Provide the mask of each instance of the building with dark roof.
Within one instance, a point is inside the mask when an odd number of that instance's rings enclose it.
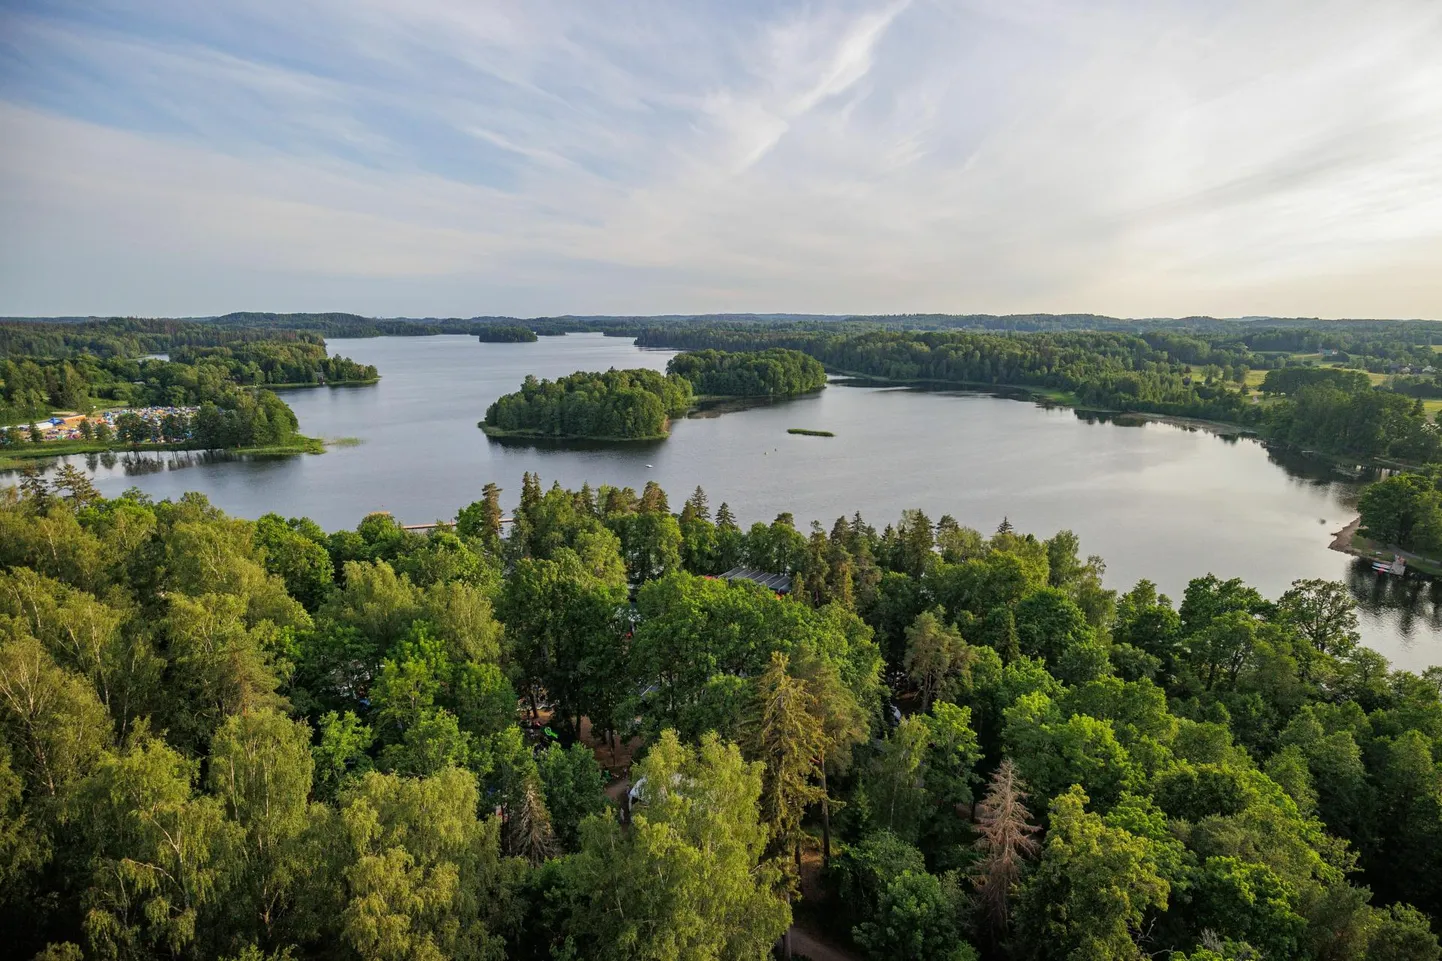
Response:
[[[761,570],[744,567],[735,567],[719,576],[728,581],[745,580],[756,583],[778,594],[789,594],[791,585],[790,576],[783,574],[770,573]]]

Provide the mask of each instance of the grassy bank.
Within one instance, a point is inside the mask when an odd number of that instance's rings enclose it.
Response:
[[[640,436],[625,436],[562,434],[527,430],[507,430],[491,426],[482,421],[476,425],[489,437],[499,439],[520,439],[566,441],[623,442],[663,440],[669,438],[669,420],[667,424],[667,430],[660,434]]]
[[[960,390],[989,393],[1005,397],[1023,398],[1099,413],[1115,413],[1108,409],[1096,407],[1084,407],[1074,393],[1058,388],[1013,384],[1000,384],[966,381],[950,381],[921,378],[892,378],[828,367],[829,373],[879,385]]]
[[[104,453],[150,452],[181,452],[204,449],[182,444],[104,442],[91,440],[65,440],[0,449],[0,470],[15,470],[33,462],[65,456]],[[297,436],[292,443],[268,447],[227,449],[225,453],[263,455],[269,456],[324,453],[325,444],[320,438]]]
[[[835,437],[834,433],[829,431],[798,428],[788,428],[787,433],[793,435],[824,437]]]

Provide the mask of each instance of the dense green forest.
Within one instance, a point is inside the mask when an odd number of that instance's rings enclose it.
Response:
[[[113,421],[88,420],[79,426],[77,439],[90,449],[150,444],[209,449],[293,447],[303,442],[293,410],[264,386],[373,383],[379,376],[375,367],[328,355],[324,342],[308,334],[273,340],[236,339],[221,343],[213,330],[207,336],[185,326],[170,332],[121,330],[113,325],[97,332],[88,324],[61,325],[0,344],[17,352],[0,360],[0,445],[6,455],[42,455],[47,447],[27,425],[56,411],[88,413],[98,408],[139,408],[142,413],[125,413]],[[133,356],[133,351],[146,348],[168,348],[169,359]]]
[[[528,375],[519,391],[503,396],[490,405],[480,426],[489,433],[578,438],[620,439],[654,439],[668,435],[670,417],[683,413],[693,400],[690,384],[682,378],[645,369],[611,370],[599,373],[579,372],[551,381]]]
[[[478,334],[479,341],[483,343],[491,342],[496,343],[520,343],[535,342],[538,338],[536,333],[528,327],[520,325],[491,325],[480,330]]]
[[[210,346],[257,341],[304,340],[321,343],[318,334],[299,332],[293,329],[267,329],[220,325],[197,321],[126,319],[116,318],[108,320],[89,320],[72,323],[0,321],[0,357],[47,359],[91,355],[103,358],[136,358],[147,354],[164,353],[183,346]]]
[[[234,383],[252,386],[361,384],[375,382],[379,376],[376,366],[360,364],[346,357],[330,356],[324,343],[297,340],[252,342],[234,345],[205,347],[178,346],[169,353],[171,362],[196,366],[203,364],[224,367]]]
[[[1044,540],[1002,526],[991,536],[913,510],[879,532],[858,515],[799,532],[789,514],[747,528],[698,488],[675,513],[662,489],[546,489],[528,474],[509,524],[493,484],[448,527],[417,535],[381,514],[329,535],[306,519],[229,519],[198,495],[155,504],[137,492],[104,501],[78,470],[0,493],[0,920],[10,956],[60,958],[764,960],[795,919],[868,959],[1437,961],[1442,897],[1442,672],[1399,672],[1357,641],[1353,601],[1342,584],[1303,580],[1274,600],[1235,580],[1198,576],[1176,604],[1144,580],[1119,596],[1069,531]],[[739,563],[792,577],[787,596],[713,576]],[[607,767],[625,779],[607,792]]]
[[[722,396],[786,396],[818,390],[826,385],[826,373],[822,363],[801,352],[782,348],[773,348],[761,351],[734,353],[709,349],[679,354],[668,363],[668,372],[686,378],[698,394]]]
[[[1026,388],[1084,407],[1203,418],[1249,427],[1276,441],[1307,449],[1365,459],[1389,459],[1417,465],[1442,458],[1442,438],[1417,397],[1374,387],[1367,375],[1358,371],[1303,366],[1269,369],[1261,386],[1268,402],[1250,396],[1245,384],[1247,373],[1260,358],[1243,345],[1164,333],[1137,335],[1106,332],[1005,334],[944,331],[922,332],[874,331],[847,334],[784,328],[693,327],[642,332],[638,345],[758,350],[776,344],[808,353],[833,370],[895,381]]]
[[[302,341],[241,342],[222,347],[176,347],[170,360],[134,359],[77,352],[60,358],[12,357],[0,361],[0,425],[18,425],[0,431],[0,446],[13,450],[39,439],[25,426],[55,410],[85,413],[98,408],[158,408],[155,416],[125,414],[113,425],[88,421],[80,426],[86,442],[102,445],[161,443],[200,448],[276,448],[300,442],[295,415],[277,395],[255,386],[284,383],[338,383],[374,381],[376,368],[327,355],[325,345]],[[30,453],[43,453],[43,443]]]

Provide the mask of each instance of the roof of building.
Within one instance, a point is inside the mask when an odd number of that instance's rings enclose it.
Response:
[[[766,572],[761,570],[744,567],[735,567],[720,576],[729,581],[738,579],[751,581],[781,594],[789,593],[790,587],[790,579],[787,575]]]

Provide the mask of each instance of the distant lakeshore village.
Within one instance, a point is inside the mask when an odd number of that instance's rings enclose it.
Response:
[[[192,406],[154,406],[147,407],[111,409],[90,414],[75,414],[52,417],[29,424],[0,429],[12,433],[23,434],[26,440],[33,440],[37,434],[42,441],[86,440],[109,437],[140,440],[174,436],[176,429],[182,429],[188,435],[190,422],[199,409]],[[137,435],[132,438],[123,434]],[[142,431],[146,436],[138,436]]]

